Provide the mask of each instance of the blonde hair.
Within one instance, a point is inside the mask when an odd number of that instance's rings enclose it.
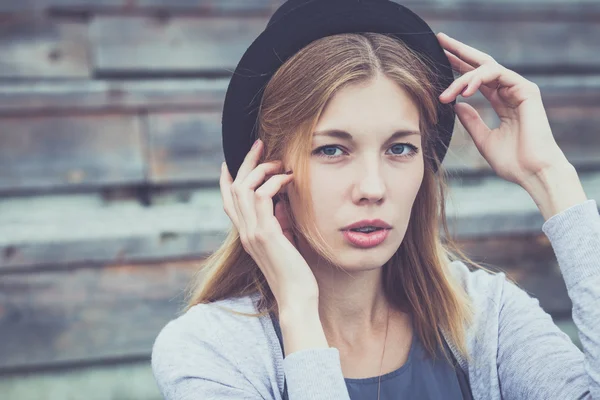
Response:
[[[407,92],[419,109],[425,167],[423,180],[412,209],[409,224],[403,241],[394,255],[383,267],[383,282],[385,294],[392,305],[408,307],[413,316],[413,326],[428,354],[435,359],[436,349],[444,349],[441,330],[445,331],[458,351],[468,360],[465,337],[466,328],[472,322],[473,312],[470,298],[450,273],[448,263],[459,258],[471,265],[492,272],[469,259],[450,237],[445,216],[446,174],[434,152],[438,114],[435,81],[435,71],[430,62],[393,37],[375,33],[355,33],[330,36],[314,41],[293,56],[279,68],[264,89],[257,124],[258,135],[265,142],[262,161],[283,160],[286,168],[294,171],[294,191],[287,194],[302,208],[290,215],[292,230],[297,237],[301,236],[326,260],[336,266],[335,258],[317,229],[309,196],[308,168],[312,132],[329,99],[345,85],[366,82],[381,74],[393,80]],[[222,245],[206,259],[188,289],[186,311],[196,304],[259,293],[258,314],[242,314],[258,317],[277,311],[277,304],[261,270],[243,248],[237,230],[232,227]],[[443,228],[445,242],[439,231],[440,224]],[[283,201],[291,201],[287,196],[281,196]]]

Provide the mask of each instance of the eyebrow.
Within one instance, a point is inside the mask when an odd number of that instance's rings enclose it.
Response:
[[[328,136],[350,141],[353,141],[353,138],[351,134],[345,131],[337,129],[331,129],[327,130],[314,132],[314,136]],[[420,131],[410,130],[400,130],[395,132],[388,138],[386,142],[389,142],[406,136],[417,135],[421,135]]]

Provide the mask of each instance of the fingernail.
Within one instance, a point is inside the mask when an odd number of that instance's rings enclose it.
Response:
[[[252,149],[255,149],[257,147],[260,140],[261,139],[257,139],[254,143],[252,147]]]

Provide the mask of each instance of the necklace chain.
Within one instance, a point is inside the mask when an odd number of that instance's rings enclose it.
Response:
[[[380,398],[380,390],[381,376],[384,357],[388,331],[389,327],[389,319],[390,309],[388,305],[387,315],[386,330],[386,332],[384,340],[384,344],[381,358],[379,375],[378,384],[378,394],[377,399],[379,400]]]

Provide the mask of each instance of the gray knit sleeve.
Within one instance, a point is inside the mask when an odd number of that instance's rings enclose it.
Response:
[[[600,399],[600,217],[595,200],[589,200],[572,207],[548,219],[541,228],[549,239],[556,255],[573,305],[573,317],[583,348],[583,352],[572,343],[569,337],[554,324],[552,319],[539,305],[539,301],[508,281],[504,282],[499,324],[497,364],[503,399],[544,399]]]

